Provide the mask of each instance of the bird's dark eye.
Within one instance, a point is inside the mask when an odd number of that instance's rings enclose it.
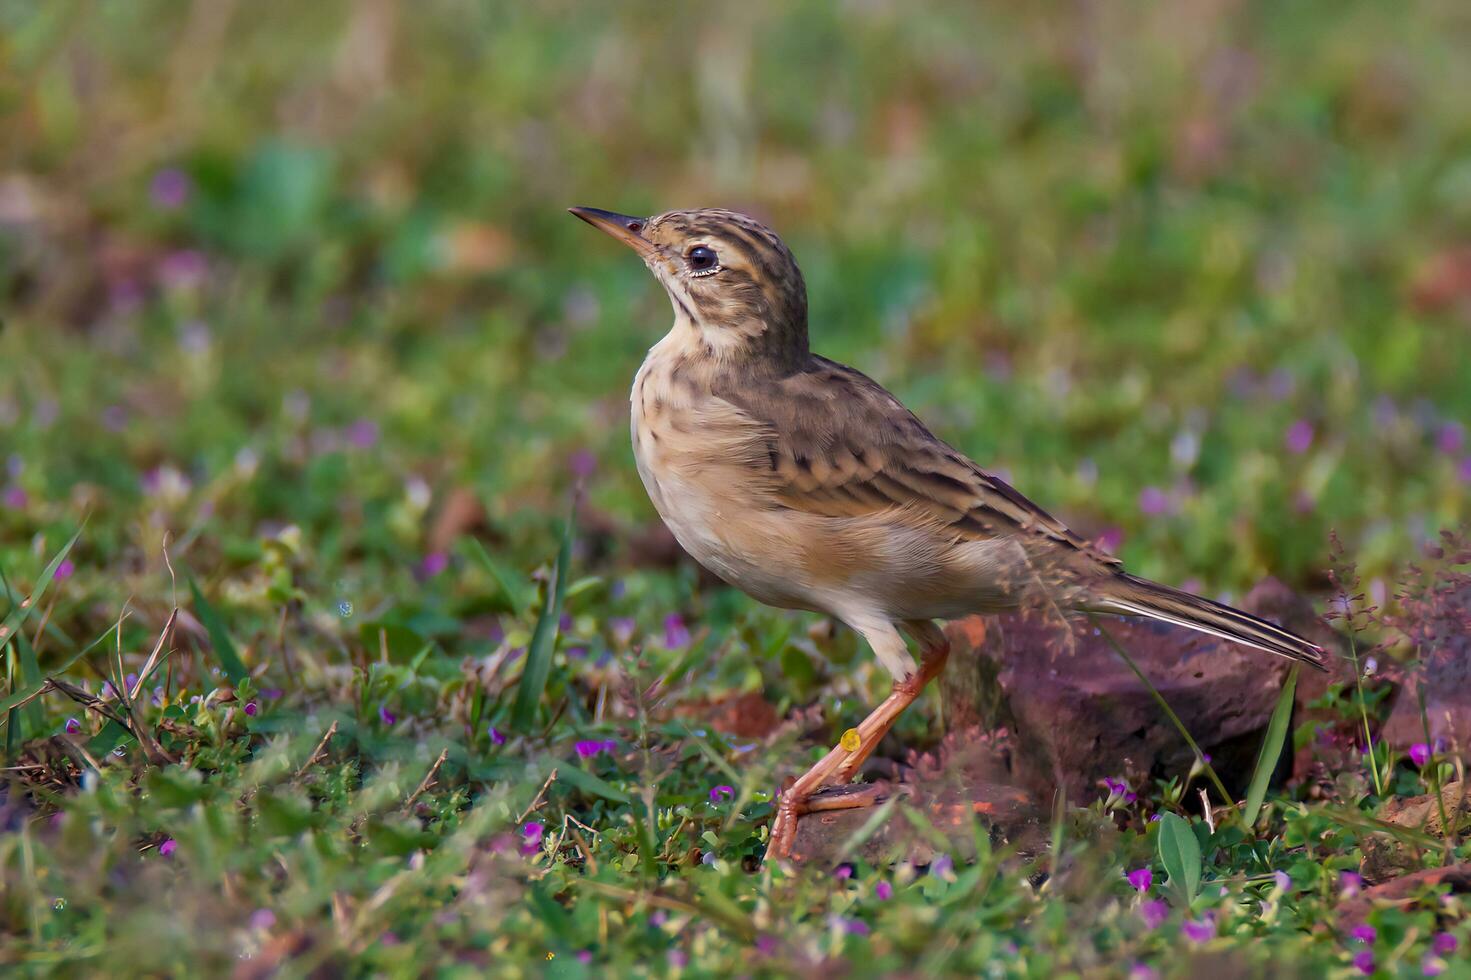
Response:
[[[695,273],[715,271],[718,265],[718,258],[716,252],[707,246],[697,245],[689,250],[687,257],[690,269]]]

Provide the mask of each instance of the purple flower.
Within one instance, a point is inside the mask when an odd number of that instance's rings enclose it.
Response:
[[[1181,932],[1187,939],[1194,943],[1205,943],[1216,936],[1216,927],[1214,922],[1208,919],[1202,920],[1185,920],[1181,926]]]
[[[1465,482],[1471,483],[1471,456],[1466,456],[1461,462],[1458,468],[1458,474],[1460,479]]]
[[[852,918],[843,920],[843,924],[846,932],[852,935],[866,936],[870,934],[870,926],[861,920]]]
[[[378,424],[370,419],[359,419],[350,424],[347,430],[347,439],[352,446],[359,449],[368,449],[373,447],[379,439],[380,431]]]
[[[892,897],[893,889],[891,883],[885,880],[881,880],[875,884],[874,893],[876,898],[882,901],[887,901]]]
[[[1365,949],[1355,954],[1351,960],[1355,968],[1365,975],[1371,975],[1375,970],[1375,959],[1372,951]]]
[[[1121,545],[1123,536],[1123,529],[1115,526],[1106,528],[1097,535],[1094,542],[1099,549],[1110,554],[1115,554]]]
[[[1292,879],[1286,872],[1279,870],[1273,873],[1274,882],[1278,888],[1284,892],[1290,891],[1292,887]]]
[[[851,878],[853,871],[852,867],[846,863],[836,868],[833,873],[834,877],[840,880],[845,880]]]
[[[443,552],[436,551],[425,555],[421,561],[419,567],[421,577],[426,580],[441,574],[446,568],[448,564],[448,556]]]
[[[580,951],[576,955],[576,957],[581,964],[590,964],[593,960],[593,955],[591,951],[585,949]]]
[[[1131,966],[1127,975],[1128,980],[1158,980],[1160,974],[1152,967],[1143,963],[1136,963]]]
[[[162,842],[157,849],[159,856],[166,858],[172,857],[177,848],[177,842],[172,837]]]
[[[203,253],[195,249],[183,249],[167,253],[155,266],[155,275],[160,285],[167,290],[185,290],[193,288],[203,282],[208,273],[208,262]]]
[[[1440,956],[1449,956],[1458,950],[1458,938],[1449,932],[1442,932],[1437,934],[1432,938],[1431,945],[1433,952]]]
[[[575,743],[575,750],[578,756],[584,759],[592,758],[607,750],[605,742],[598,740],[582,740]]]
[[[176,210],[186,204],[194,188],[191,178],[179,168],[169,167],[157,171],[150,182],[149,195],[155,207],[165,211]]]
[[[764,956],[769,956],[775,953],[778,947],[778,943],[774,936],[767,934],[760,934],[756,940],[756,946],[757,952]]]
[[[65,720],[64,727],[65,731],[69,734],[78,734],[81,730],[81,726],[79,720],[74,717],[70,717]]]
[[[502,745],[506,742],[506,735],[492,725],[488,730],[489,737],[492,744],[497,746]]]
[[[664,639],[665,647],[670,650],[681,649],[690,643],[691,635],[681,616],[677,612],[667,616],[664,621]]]
[[[53,581],[62,581],[71,577],[75,569],[73,562],[69,559],[64,559],[57,567],[53,576]]]
[[[1458,455],[1465,446],[1465,429],[1459,422],[1448,422],[1441,425],[1437,432],[1436,441],[1437,448],[1442,452],[1448,455]]]
[[[1419,768],[1423,768],[1428,762],[1431,756],[1431,751],[1430,746],[1426,743],[1414,743],[1409,750],[1409,758],[1414,765]]]
[[[953,873],[954,867],[953,860],[949,854],[940,854],[931,863],[929,867],[929,872],[932,876],[943,877]]]
[[[1147,486],[1140,491],[1138,505],[1142,513],[1147,516],[1157,516],[1165,513],[1169,508],[1169,497],[1160,489],[1153,486]]]
[[[249,701],[244,706],[244,711],[247,716],[253,717],[257,715],[259,710],[258,705],[255,701]]]
[[[1294,454],[1301,454],[1305,452],[1311,447],[1314,437],[1314,431],[1311,423],[1304,419],[1300,419],[1293,422],[1286,431],[1284,438],[1284,444],[1288,451]]]
[[[670,949],[667,954],[668,961],[674,968],[682,968],[688,964],[688,955],[684,950],[676,949]]]
[[[1111,795],[1122,795],[1130,790],[1129,784],[1125,781],[1106,777],[1103,781],[1106,788]]]
[[[524,824],[521,829],[522,836],[529,842],[536,842],[540,840],[544,834],[545,828],[543,823],[532,821]]]
[[[590,450],[582,449],[571,454],[568,459],[569,468],[574,475],[580,479],[585,479],[591,476],[596,470],[597,458]]]
[[[386,704],[378,706],[378,714],[381,722],[386,726],[392,727],[396,722],[396,716],[388,708]]]
[[[1444,960],[1439,958],[1432,954],[1428,953],[1421,958],[1421,971],[1423,976],[1434,977],[1441,975],[1446,970],[1446,964]]]
[[[1162,900],[1155,899],[1143,902],[1139,907],[1138,913],[1145,924],[1151,930],[1159,928],[1168,918],[1170,913],[1169,905]]]
[[[1374,927],[1365,923],[1361,923],[1353,928],[1350,933],[1351,938],[1355,941],[1368,944],[1372,944],[1375,940],[1377,936],[1377,932]]]
[[[0,497],[6,507],[17,510],[24,509],[28,502],[28,496],[24,490],[17,486],[10,486],[5,489],[4,493]]]
[[[727,785],[716,785],[710,789],[709,796],[711,803],[718,803],[725,799],[733,799],[735,792],[734,787]]]
[[[609,627],[615,641],[620,645],[625,645],[630,641],[636,629],[636,621],[630,617],[615,617],[608,620]]]
[[[253,912],[249,921],[252,929],[263,930],[267,930],[274,926],[276,922],[276,917],[272,910],[265,908],[261,908]]]
[[[1126,880],[1135,890],[1141,894],[1149,890],[1153,882],[1152,870],[1146,866],[1129,872],[1126,876]]]
[[[1352,897],[1358,895],[1363,886],[1363,879],[1358,873],[1350,871],[1343,871],[1339,877],[1340,897]]]

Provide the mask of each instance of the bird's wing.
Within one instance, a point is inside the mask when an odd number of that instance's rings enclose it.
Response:
[[[918,519],[960,540],[987,540],[1003,536],[1034,535],[1036,541],[1057,544],[1108,565],[1119,564],[1001,480],[989,473],[935,436],[889,392],[857,370],[814,356],[806,370],[775,379],[751,381],[723,387],[715,393],[756,424],[756,437],[764,442],[764,453],[749,453],[750,464],[764,468],[771,496],[777,506],[829,517],[857,517],[889,512],[907,520]]]

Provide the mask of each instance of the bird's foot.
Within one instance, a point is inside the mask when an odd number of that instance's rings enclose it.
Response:
[[[776,817],[772,826],[765,860],[792,858],[799,820],[804,814],[874,806],[885,802],[892,791],[886,783],[869,783],[825,787],[809,795],[801,796],[790,791],[784,794],[779,803]]]

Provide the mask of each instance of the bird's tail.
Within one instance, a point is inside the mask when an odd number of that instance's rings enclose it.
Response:
[[[1308,664],[1322,670],[1327,670],[1325,652],[1321,647],[1264,620],[1226,605],[1121,572],[1115,581],[1117,585],[1089,603],[1090,611],[1127,616],[1142,616],[1189,628]]]

